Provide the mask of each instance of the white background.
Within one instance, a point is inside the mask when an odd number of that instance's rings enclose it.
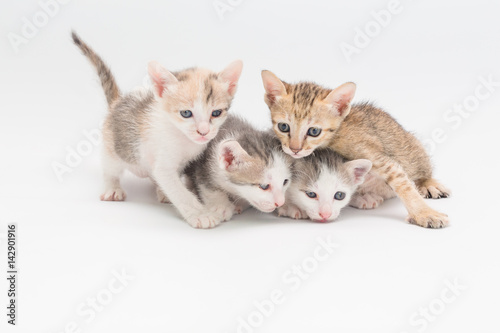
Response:
[[[283,291],[285,301],[253,328],[240,332],[411,332],[498,332],[500,286],[498,195],[498,163],[500,86],[463,119],[447,123],[443,117],[450,108],[472,98],[482,76],[500,82],[500,4],[487,0],[461,1],[401,0],[401,10],[349,63],[339,47],[344,42],[352,45],[357,31],[373,21],[372,12],[387,8],[389,0],[363,1],[232,1],[234,8],[219,18],[212,1],[68,1],[16,54],[7,33],[21,34],[24,16],[30,21],[42,9],[36,0],[3,3],[0,12],[0,155],[0,240],[1,244],[0,323],[1,332],[64,332],[67,325],[75,321],[80,332],[237,332],[239,318],[257,317],[254,302],[263,302],[276,289]],[[129,197],[124,203],[100,202],[99,146],[59,182],[51,166],[55,161],[64,164],[68,147],[74,149],[86,139],[82,132],[98,128],[106,112],[105,98],[93,68],[69,40],[72,27],[109,63],[123,91],[143,85],[148,61],[155,59],[173,71],[196,65],[219,70],[234,59],[243,59],[245,66],[233,109],[260,127],[271,123],[263,98],[260,70],[269,68],[286,81],[312,80],[332,88],[348,80],[358,83],[357,101],[369,99],[388,110],[401,124],[425,141],[440,127],[446,138],[432,148],[436,177],[454,191],[451,199],[428,202],[433,207],[450,215],[451,227],[441,230],[429,230],[404,223],[406,212],[399,199],[390,200],[372,212],[347,208],[336,222],[325,224],[289,220],[250,211],[212,230],[194,230],[181,220],[171,206],[157,203],[152,184],[129,175],[123,183]],[[18,327],[6,325],[5,234],[8,223],[18,223],[19,267]],[[282,276],[296,264],[311,263],[319,238],[332,240],[340,246],[307,277],[295,292]],[[97,295],[104,297],[114,272],[123,270],[135,278],[91,320],[76,313],[78,308]],[[450,297],[445,280],[467,286],[449,305],[440,300],[443,291]],[[425,327],[410,321],[420,309],[431,306],[432,318]]]

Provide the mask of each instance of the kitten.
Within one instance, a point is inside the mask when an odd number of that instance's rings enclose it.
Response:
[[[208,142],[216,136],[220,127],[224,122],[231,104],[242,69],[242,61],[235,61],[218,74],[205,69],[193,68],[173,73],[169,72],[156,62],[149,62],[148,71],[153,83],[153,91],[121,94],[113,76],[109,69],[98,55],[73,32],[72,37],[74,42],[97,69],[107,100],[109,108],[103,130],[103,162],[105,190],[100,199],[106,201],[123,201],[126,195],[120,184],[120,177],[126,168],[140,177],[150,177],[173,204],[188,223],[195,227],[209,223],[214,217],[203,211],[203,207],[194,194],[182,183],[180,174],[189,161],[193,160],[205,150]]]
[[[185,172],[188,180],[208,211],[220,218],[208,227],[216,226],[221,221],[228,221],[234,213],[241,213],[249,204],[263,212],[269,213],[282,206],[285,202],[285,193],[290,183],[292,158],[282,152],[279,141],[272,132],[258,131],[241,119],[230,115],[226,122],[222,125],[218,136],[210,142],[207,149],[200,158],[189,165]]]
[[[324,88],[316,84],[304,82],[296,84],[289,84],[281,81],[270,71],[262,71],[262,78],[266,92],[265,100],[270,109],[275,132],[280,139],[284,151],[295,158],[301,158],[311,154],[316,148],[329,147],[350,160],[363,158],[372,161],[374,172],[379,176],[394,190],[404,203],[409,213],[408,221],[424,227],[439,228],[449,225],[448,216],[430,208],[422,198],[441,198],[449,196],[449,191],[432,177],[432,169],[429,157],[420,143],[413,135],[402,128],[392,117],[382,110],[368,103],[350,105],[356,89],[355,83],[346,83],[333,90]]]
[[[287,216],[298,219],[308,218],[318,222],[325,222],[332,221],[338,217],[342,208],[348,205],[358,186],[363,183],[372,166],[370,161],[363,159],[355,160],[346,162],[340,155],[329,149],[318,149],[312,154],[294,162],[294,171],[291,184],[286,194],[286,204],[277,211],[280,216]]]

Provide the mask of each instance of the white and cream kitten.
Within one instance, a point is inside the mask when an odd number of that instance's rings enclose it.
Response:
[[[181,172],[190,161],[198,157],[207,148],[207,143],[216,136],[220,127],[224,122],[231,104],[242,69],[242,61],[234,61],[219,74],[205,69],[193,68],[173,73],[168,71],[156,62],[149,63],[148,71],[153,83],[153,92],[121,94],[113,76],[109,69],[98,55],[73,32],[72,36],[74,42],[90,60],[97,70],[110,108],[103,129],[104,150],[103,154],[104,184],[105,188],[100,200],[109,201],[123,201],[126,195],[120,184],[120,176],[127,169],[141,177],[150,177],[170,200],[189,224],[196,227],[206,223],[211,218],[193,193],[187,189],[181,180]]]
[[[295,161],[292,182],[286,196],[286,204],[277,211],[280,216],[286,216],[298,219],[310,219],[319,222],[327,222],[336,219],[339,215],[342,208],[348,205],[358,186],[363,183],[372,166],[369,160],[361,159],[346,162],[340,155],[329,149],[318,149],[311,155]]]
[[[202,223],[199,227],[212,227],[231,218],[234,213],[241,213],[249,204],[263,212],[269,213],[282,206],[285,202],[285,193],[290,183],[292,158],[282,152],[279,141],[272,132],[258,131],[242,119],[230,115],[227,120],[222,126],[218,136],[210,142],[209,147],[199,159],[191,163],[185,172],[189,182],[205,206],[207,211],[214,215],[209,225]]]

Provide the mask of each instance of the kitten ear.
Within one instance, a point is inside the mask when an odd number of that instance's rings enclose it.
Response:
[[[243,66],[243,62],[240,60],[236,60],[227,66],[223,71],[219,73],[219,77],[224,81],[229,83],[228,92],[233,97],[236,92],[237,85],[239,78],[240,78]]]
[[[261,74],[265,91],[266,91],[265,98],[266,103],[270,106],[275,102],[277,98],[281,97],[287,94],[285,85],[283,83],[276,75],[271,72],[267,70],[263,70]]]
[[[219,167],[224,170],[233,171],[243,165],[250,157],[246,151],[242,148],[238,142],[233,140],[229,140],[224,142],[220,144],[218,152]]]
[[[344,163],[344,165],[347,169],[347,171],[353,181],[354,185],[360,185],[365,181],[365,177],[372,168],[372,162],[368,160],[364,159],[359,159]]]
[[[178,82],[177,78],[170,72],[163,67],[156,61],[151,61],[148,65],[148,72],[154,86],[154,91],[157,96],[161,98],[164,92],[167,88],[167,86]]]
[[[350,111],[350,104],[354,96],[356,89],[356,85],[352,82],[348,82],[338,87],[331,92],[329,94],[324,100],[324,102],[333,106],[334,110],[337,114],[339,116],[343,117],[347,116]]]

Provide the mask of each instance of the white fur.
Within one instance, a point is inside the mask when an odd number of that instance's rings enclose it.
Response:
[[[366,160],[355,160],[344,163],[343,168],[348,172],[348,177],[339,173],[326,165],[322,167],[319,177],[307,188],[299,188],[300,184],[292,183],[287,193],[287,204],[277,211],[282,216],[287,216],[298,219],[303,218],[309,218],[315,221],[326,222],[335,220],[339,215],[341,210],[350,203],[351,199],[359,185],[363,183],[366,175],[370,170],[372,165],[370,161]],[[335,199],[335,193],[340,192],[346,193],[344,199],[340,200]],[[317,193],[315,198],[310,198],[305,191]]]
[[[291,172],[281,153],[275,152],[272,165],[265,170],[265,173],[260,181],[261,184],[270,184],[269,190],[262,190],[259,186],[251,185],[241,185],[233,183],[229,180],[228,173],[231,172],[224,164],[220,164],[221,169],[214,175],[217,183],[227,192],[239,198],[237,200],[243,200],[263,212],[271,212],[285,203],[285,193],[289,186],[291,178]],[[284,185],[285,179],[289,179],[288,183]]]
[[[224,214],[220,214],[216,211],[206,211],[195,195],[187,189],[181,178],[181,173],[189,161],[193,160],[205,150],[208,142],[216,136],[220,127],[225,120],[226,116],[211,119],[211,114],[214,108],[227,109],[230,105],[207,105],[203,103],[201,90],[196,101],[187,101],[184,110],[192,110],[193,116],[189,118],[182,118],[178,112],[166,112],[165,102],[171,94],[175,94],[178,80],[169,72],[153,61],[149,66],[149,72],[154,84],[155,101],[150,111],[149,126],[146,134],[136,143],[140,154],[140,160],[138,165],[130,165],[119,158],[115,155],[105,151],[103,161],[105,190],[101,200],[123,201],[126,195],[120,186],[119,178],[126,168],[138,176],[145,177],[150,176],[158,186],[163,195],[162,199],[170,200],[184,218],[191,226],[199,228],[207,228],[215,226],[224,218]],[[229,66],[229,74],[225,73],[231,77],[234,87],[241,73],[241,62],[235,62]]]
[[[287,196],[288,201],[302,211],[299,215],[308,217],[313,220],[326,222],[334,220],[339,216],[341,209],[349,203],[351,195],[355,190],[357,186],[343,181],[341,177],[327,167],[323,167],[319,178],[310,188],[304,189],[299,189],[296,184],[292,184]],[[334,197],[337,191],[346,192],[346,197],[342,200],[335,200]],[[317,198],[311,198],[307,196],[304,190],[317,193]]]

